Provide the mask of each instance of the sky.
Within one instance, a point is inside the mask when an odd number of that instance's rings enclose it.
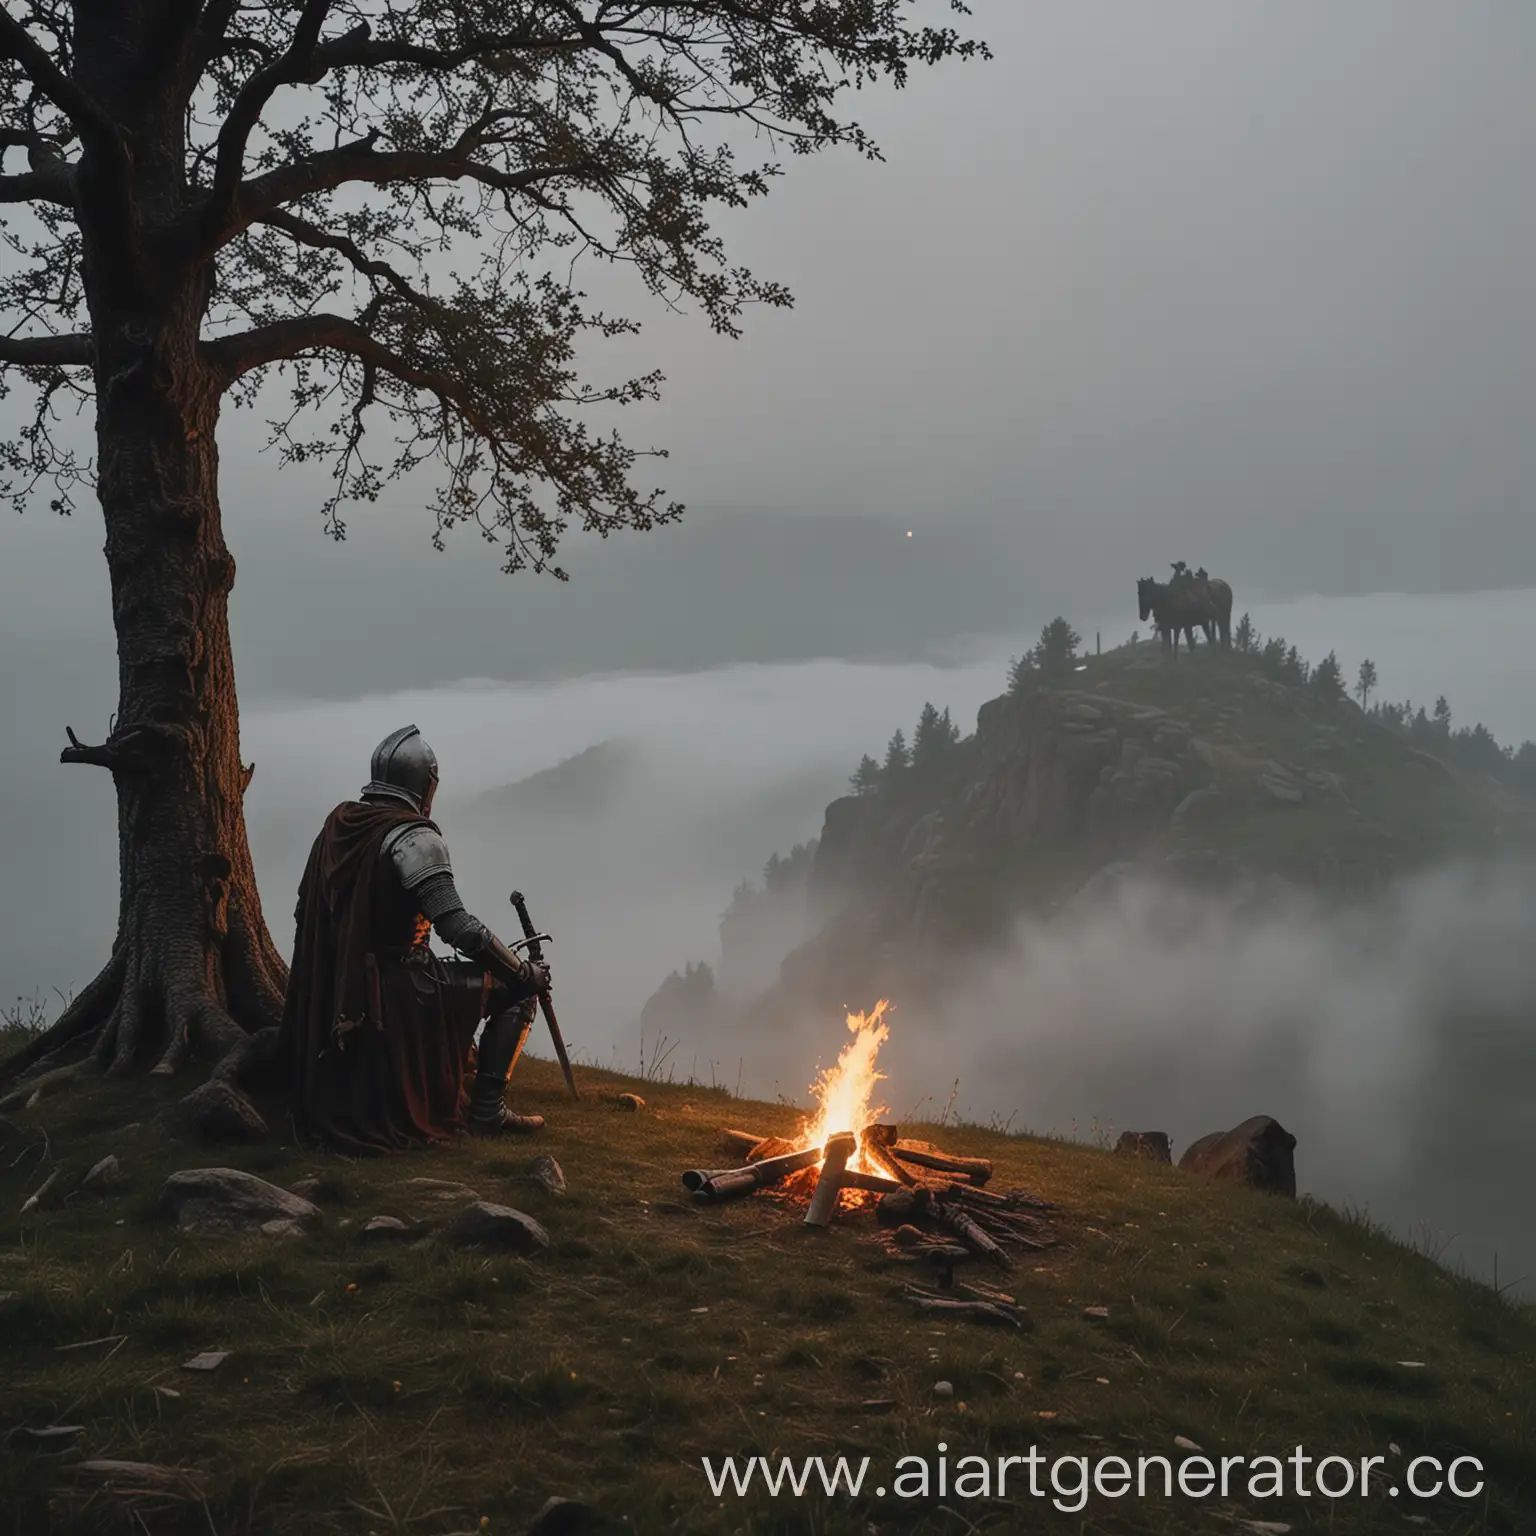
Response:
[[[227,414],[220,430],[227,535],[239,570],[231,608],[257,871],[279,943],[316,816],[358,786],[372,743],[408,715],[433,734],[446,765],[445,809],[605,739],[640,742],[633,769],[603,814],[574,825],[496,825],[461,803],[466,890],[488,920],[502,919],[511,871],[557,936],[575,1033],[594,1055],[631,1050],[633,1016],[668,968],[707,955],[733,883],[808,834],[856,761],[932,697],[968,726],[1017,653],[1055,612],[1110,644],[1134,627],[1133,581],[1183,558],[1226,577],[1259,626],[1353,667],[1373,656],[1386,697],[1449,695],[1459,723],[1482,718],[1503,741],[1536,736],[1536,695],[1524,664],[1536,641],[1536,431],[1536,109],[1529,87],[1536,9],[1470,0],[1299,0],[1129,6],[1101,0],[976,0],[974,24],[995,60],[917,72],[905,93],[869,92],[857,106],[887,158],[794,160],[768,200],[717,221],[735,259],[795,290],[794,309],[749,313],[743,340],[721,340],[697,314],[669,315],[601,269],[588,274],[592,295],[643,320],[642,333],[592,354],[595,379],[663,370],[664,400],[624,411],[626,436],[672,455],[641,467],[693,508],[679,527],[570,546],[571,584],[497,574],[495,553],[464,535],[432,553],[425,482],[409,482],[353,514],[342,546],[320,531],[321,483],[262,451],[261,413]],[[0,864],[25,875],[0,889],[0,995],[79,985],[109,943],[115,892],[111,785],[99,770],[58,766],[65,726],[99,740],[114,704],[115,664],[99,516],[87,500],[68,521],[37,508],[0,526]],[[1228,1076],[1182,1116],[1227,1119]],[[1085,1077],[1081,1114],[1120,1113],[1115,1084],[1095,1097]],[[1328,1190],[1350,1196],[1350,1147],[1330,1163]],[[1050,975],[1058,999],[1074,974],[1068,957]],[[658,864],[670,871],[665,902],[647,884]]]

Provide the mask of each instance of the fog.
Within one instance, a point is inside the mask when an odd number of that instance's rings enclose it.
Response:
[[[953,1115],[982,1122],[1105,1142],[1122,1130],[1161,1130],[1173,1137],[1175,1158],[1197,1137],[1260,1113],[1274,1115],[1297,1137],[1298,1187],[1336,1205],[1355,1208],[1450,1262],[1536,1295],[1536,1238],[1528,1193],[1536,1174],[1536,1149],[1522,1133],[1536,1104],[1536,955],[1529,941],[1536,866],[1446,869],[1405,883],[1381,904],[1340,916],[1301,897],[1263,916],[1149,884],[1131,884],[1094,912],[1019,931],[1011,954],[982,964],[957,964],[940,1004],[894,1009],[890,1042],[882,1049],[883,1100],[895,1114]],[[708,1052],[704,1074],[774,1086],[801,1098],[814,1061],[830,1059],[841,1044],[836,1020],[796,1017],[785,1022],[787,1040],[737,1040]]]

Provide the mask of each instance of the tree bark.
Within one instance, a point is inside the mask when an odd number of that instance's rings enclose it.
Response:
[[[195,302],[152,316],[131,316],[97,327],[98,491],[104,517],[119,665],[119,706],[110,736],[98,747],[72,739],[61,760],[104,765],[113,773],[118,802],[120,913],[114,952],[98,977],[46,1035],[10,1067],[10,1075],[88,1048],[98,1066],[117,1075],[145,1065],[172,1072],[190,1052],[216,1059],[251,1032],[279,1021],[287,972],[263,921],[244,821],[243,797],[252,772],[240,762],[238,705],[226,612],[236,568],[223,539],[217,490],[216,426],[220,389],[198,351]]]

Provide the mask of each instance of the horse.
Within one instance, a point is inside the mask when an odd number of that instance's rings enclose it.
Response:
[[[1172,627],[1172,655],[1177,656],[1177,631],[1183,631],[1193,650],[1193,631],[1196,626],[1202,629],[1209,644],[1215,644],[1219,632],[1222,649],[1230,650],[1233,595],[1230,585],[1222,579],[1193,575],[1186,571],[1167,584],[1144,577],[1138,581],[1138,596],[1142,621],[1153,615],[1164,632],[1165,649],[1169,648],[1170,625]]]
[[[1180,585],[1158,582],[1151,578],[1139,578],[1137,585],[1140,617],[1142,621],[1154,620],[1161,635],[1164,649],[1176,662],[1180,633],[1184,634],[1192,652],[1194,645],[1194,626],[1199,623],[1203,628],[1207,621],[1204,616],[1193,611],[1192,594]]]

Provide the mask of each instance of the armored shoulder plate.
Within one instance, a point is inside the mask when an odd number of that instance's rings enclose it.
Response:
[[[381,853],[389,858],[404,888],[412,891],[432,875],[452,872],[448,849],[441,835],[432,827],[419,823],[409,823],[387,835],[381,847]]]

